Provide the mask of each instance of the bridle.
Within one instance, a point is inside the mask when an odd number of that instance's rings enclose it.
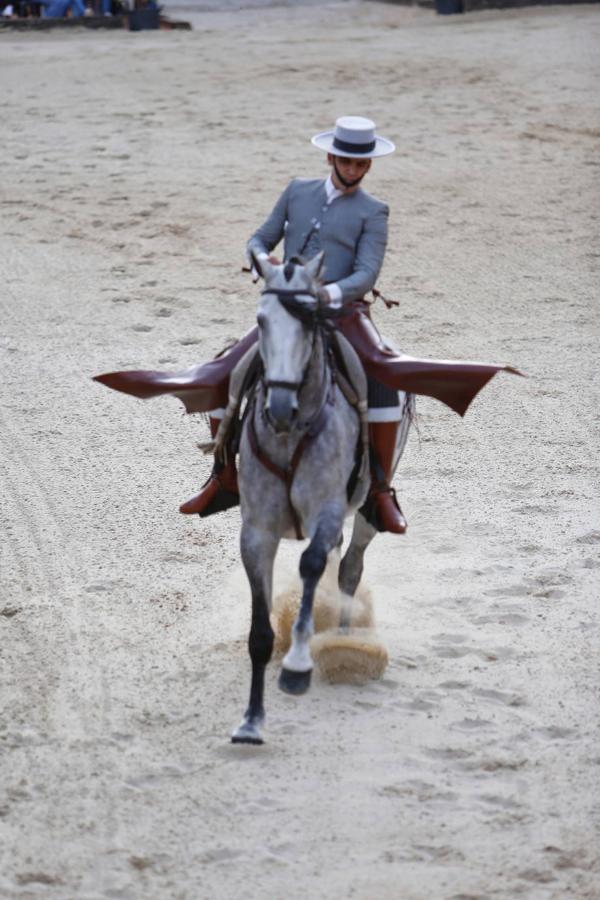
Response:
[[[328,331],[332,329],[334,320],[348,314],[349,310],[339,307],[331,307],[320,303],[316,294],[308,290],[281,289],[265,288],[261,291],[262,295],[274,295],[288,313],[312,330],[312,350],[318,331],[324,329]],[[301,380],[297,382],[291,382],[279,380],[264,380],[265,388],[280,387],[292,390],[299,390],[304,383],[306,376],[306,369]],[[315,302],[309,305],[298,298],[302,297],[309,298]]]
[[[248,438],[252,451],[261,464],[284,484],[295,532],[298,539],[303,538],[301,519],[292,502],[291,494],[295,474],[304,453],[311,442],[318,436],[325,425],[328,417],[328,409],[334,401],[333,380],[330,380],[323,394],[318,410],[310,421],[298,423],[296,427],[300,437],[288,465],[283,467],[274,462],[268,454],[261,448],[256,432],[254,417],[254,408],[250,409],[248,417]],[[299,382],[291,382],[280,380],[269,380],[263,377],[262,382],[266,393],[271,387],[280,387],[300,392],[307,379],[316,340],[327,328],[331,328],[332,309],[320,304],[317,295],[311,292],[288,289],[272,289],[266,288],[260,293],[275,295],[287,312],[299,320],[312,331],[312,346],[306,367]],[[328,362],[327,341],[326,343],[323,363],[326,374]],[[300,297],[311,298],[315,303],[308,304],[299,299]]]
[[[269,288],[267,287],[261,291],[261,296],[270,295],[275,295],[287,312],[308,326],[315,327],[318,319],[318,299],[316,294],[308,290],[282,289]],[[300,301],[298,297],[305,297],[315,302],[309,306],[306,302]]]
[[[309,362],[312,356],[317,333],[322,316],[319,316],[319,305],[317,296],[308,290],[304,291],[289,289],[272,289],[266,288],[261,291],[261,295],[274,295],[288,313],[312,330],[312,344]],[[266,389],[277,387],[295,391],[299,391],[305,382],[308,368],[308,364],[300,380],[296,382],[272,379],[263,379],[263,383]],[[314,301],[310,306],[298,298],[307,297]]]

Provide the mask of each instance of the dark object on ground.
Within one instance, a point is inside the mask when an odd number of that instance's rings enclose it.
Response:
[[[128,29],[131,31],[137,31],[155,29],[160,28],[160,10],[157,6],[147,7],[131,10],[127,12],[127,17]]]
[[[435,0],[436,13],[443,15],[460,14],[464,12],[463,0]]]

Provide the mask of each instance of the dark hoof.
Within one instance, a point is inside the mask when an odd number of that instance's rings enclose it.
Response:
[[[231,737],[231,742],[234,744],[246,744],[258,746],[264,743],[263,739],[259,736],[233,734]]]
[[[312,670],[304,672],[298,672],[284,668],[282,668],[279,678],[278,685],[281,690],[292,695],[300,695],[306,693],[310,686]]]
[[[263,745],[263,739],[260,730],[260,725],[262,725],[263,719],[249,719],[245,717],[241,724],[231,735],[231,742],[235,744],[242,744]]]

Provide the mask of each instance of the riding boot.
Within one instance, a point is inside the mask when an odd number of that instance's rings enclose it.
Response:
[[[398,534],[404,533],[407,528],[407,523],[396,498],[395,490],[390,486],[393,470],[398,422],[369,423],[369,434],[372,466],[371,467],[372,479],[368,497],[366,502],[361,510],[369,522],[380,531],[386,531]]]
[[[229,452],[224,463],[216,458],[211,475],[198,494],[182,504],[178,509],[182,514],[199,514],[202,518],[238,505],[240,501],[234,455]],[[220,423],[220,419],[209,417],[212,438],[216,436]]]

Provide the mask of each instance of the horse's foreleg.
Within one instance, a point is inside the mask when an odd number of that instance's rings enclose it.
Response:
[[[264,702],[264,688],[265,670],[272,654],[274,635],[270,622],[273,564],[278,542],[273,536],[261,530],[243,524],[241,536],[241,553],[243,562],[250,584],[252,596],[252,618],[248,644],[252,665],[252,674],[249,704],[241,724],[232,734],[232,742],[241,743],[262,744],[261,727],[265,719]]]
[[[310,685],[313,663],[310,651],[310,640],[313,634],[313,605],[315,590],[326,566],[328,554],[339,542],[343,521],[344,509],[336,505],[332,505],[321,513],[317,527],[308,547],[302,554],[300,562],[300,573],[303,584],[303,590],[299,612],[292,630],[292,642],[289,650],[284,658],[278,686],[287,693],[296,694],[306,693]]]
[[[355,517],[352,536],[349,546],[341,561],[338,578],[339,590],[349,598],[353,597],[361,580],[364,564],[364,553],[378,531],[358,512]],[[350,623],[350,603],[343,603],[340,625],[342,627],[348,627]]]

